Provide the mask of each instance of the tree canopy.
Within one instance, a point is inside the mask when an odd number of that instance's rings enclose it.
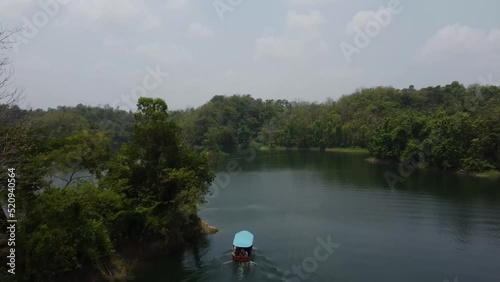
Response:
[[[18,203],[26,208],[18,210],[20,230],[17,248],[18,256],[23,258],[17,265],[19,281],[67,281],[91,272],[101,273],[105,278],[120,265],[119,251],[130,246],[144,246],[156,242],[168,249],[180,247],[200,233],[200,220],[197,213],[214,175],[210,169],[206,157],[191,150],[181,143],[181,129],[169,116],[167,105],[162,99],[140,98],[138,102],[138,110],[133,116],[134,122],[123,127],[130,126],[130,141],[121,143],[118,150],[112,151],[113,142],[108,136],[116,136],[106,128],[91,123],[93,114],[103,113],[111,119],[131,115],[108,108],[103,109],[79,106],[72,108],[62,107],[56,110],[23,112],[31,125],[22,127],[27,148],[23,166],[18,169],[23,189],[18,195]],[[49,177],[63,180],[63,185],[55,186]],[[76,177],[78,171],[84,171],[94,177]],[[105,119],[99,123],[111,122]]]
[[[391,87],[381,87],[361,89],[349,95],[342,96],[337,102],[329,100],[324,103],[290,102],[285,100],[267,100],[255,99],[248,95],[216,96],[199,108],[174,112],[174,117],[182,125],[184,141],[195,149],[219,150],[229,152],[238,147],[253,145],[258,147],[263,146],[294,148],[356,147],[367,148],[374,157],[399,161],[417,153],[422,156],[424,165],[436,167],[447,170],[462,170],[474,172],[500,168],[500,127],[498,123],[500,119],[500,87],[473,85],[466,87],[456,81],[448,85],[423,88],[396,89]]]

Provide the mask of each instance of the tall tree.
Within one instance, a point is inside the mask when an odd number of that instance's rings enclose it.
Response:
[[[204,200],[204,196],[208,191],[208,187],[214,176],[209,167],[205,156],[194,153],[181,143],[181,131],[179,126],[169,118],[167,103],[160,99],[140,98],[138,102],[138,110],[135,116],[136,121],[133,128],[131,145],[124,147],[104,179],[103,184],[125,195],[132,208],[129,212],[120,217],[122,230],[116,231],[123,234],[134,234],[127,239],[155,237],[160,238],[171,236],[183,236],[188,227],[197,225],[199,219],[197,215],[198,207]]]

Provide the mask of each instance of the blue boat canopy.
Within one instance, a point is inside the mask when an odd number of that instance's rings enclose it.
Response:
[[[246,248],[251,247],[253,244],[253,238],[254,238],[253,234],[248,231],[244,230],[245,231],[241,231],[235,234],[233,242],[233,245],[237,247]]]

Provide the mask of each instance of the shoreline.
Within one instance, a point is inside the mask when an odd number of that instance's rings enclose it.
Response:
[[[454,174],[471,176],[473,177],[493,179],[500,178],[500,171],[493,170],[482,172],[471,172],[465,171],[461,169],[452,170],[448,170],[448,171],[433,167],[428,167],[420,165],[416,165],[415,167],[416,169],[425,170],[430,170],[434,169],[439,171],[440,172],[452,173]],[[398,164],[402,162],[400,161],[384,159],[379,159],[374,157],[370,157],[366,159],[367,162],[373,164]]]
[[[264,146],[258,147],[257,150],[260,151],[320,151],[322,150],[318,147],[306,148],[290,147],[292,148],[284,147],[279,147],[277,146],[273,147],[265,145]],[[331,148],[326,148],[322,151],[328,152],[349,153],[360,153],[364,154],[364,153],[368,154],[370,152],[366,149],[362,148],[351,148],[333,147],[329,147]]]
[[[482,178],[486,178],[493,179],[500,178],[500,171],[494,170],[487,171],[481,172],[471,172],[465,171],[461,169],[451,170],[442,170],[438,168],[424,166],[420,165],[416,165],[415,168],[418,169],[435,169],[441,172],[445,172]],[[272,146],[264,145],[259,147],[257,146],[253,147],[256,151],[265,152],[270,152],[275,151],[279,152],[288,151],[322,151],[319,147],[307,148],[289,147]],[[362,148],[352,148],[332,147],[323,149],[323,152],[341,153],[358,154],[369,154],[368,149]],[[366,158],[367,163],[376,164],[398,164],[402,162],[398,160],[381,159],[374,157],[370,157]],[[217,160],[222,159],[231,155],[227,153],[223,153],[215,160],[211,160],[217,162]]]
[[[134,270],[140,262],[156,257],[163,257],[179,251],[185,248],[191,244],[190,242],[184,240],[176,242],[173,242],[168,239],[163,240],[157,240],[144,244],[140,244],[136,246],[127,246],[116,252],[109,262],[102,265],[96,269],[88,269],[78,274],[83,276],[81,281],[101,281],[105,282],[110,281],[125,281],[134,277],[133,274]],[[218,232],[218,228],[210,225],[204,220],[200,219],[199,224],[199,234],[196,236],[204,236],[214,234]]]

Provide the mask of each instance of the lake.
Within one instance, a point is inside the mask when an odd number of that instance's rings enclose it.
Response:
[[[305,151],[283,151],[279,152],[258,152],[255,157],[248,153],[242,153],[221,162],[218,181],[212,187],[214,193],[200,212],[200,217],[221,230],[217,233],[209,236],[195,247],[175,256],[143,262],[135,269],[133,281],[359,281],[396,281],[461,282],[500,281],[500,181],[432,170],[416,170],[392,189],[383,175],[387,172],[398,174],[397,164],[373,164],[366,161],[367,154]],[[255,234],[254,262],[241,264],[231,262],[232,239],[235,233],[246,229]]]

